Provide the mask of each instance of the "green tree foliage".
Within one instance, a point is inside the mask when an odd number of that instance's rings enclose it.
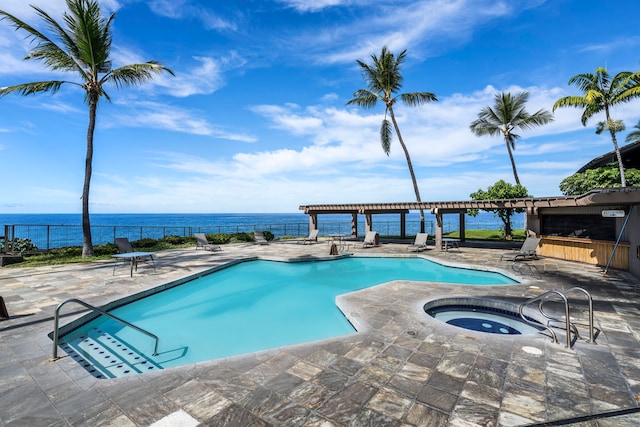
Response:
[[[626,178],[623,164],[617,140],[616,133],[624,129],[624,123],[620,120],[612,120],[610,112],[613,106],[627,102],[640,96],[639,74],[628,72],[621,72],[612,77],[605,68],[600,67],[596,69],[594,74],[589,73],[579,74],[571,78],[568,83],[575,86],[582,91],[583,95],[569,96],[557,100],[553,107],[553,111],[560,107],[571,107],[584,109],[580,120],[584,127],[591,117],[604,111],[605,121],[598,122],[595,133],[599,134],[607,129],[610,133],[618,163],[621,187],[626,187]]]
[[[470,194],[471,200],[496,200],[515,199],[528,198],[532,197],[528,193],[526,188],[519,184],[513,185],[502,180],[500,180],[493,185],[488,187],[486,191],[480,189],[475,192]],[[511,217],[516,213],[523,213],[525,209],[519,208],[498,208],[494,209],[482,209],[494,213],[495,217],[499,218],[503,222],[505,237],[508,241],[512,239]],[[473,216],[477,215],[478,211],[469,211],[469,214]]]
[[[17,30],[25,31],[35,46],[24,59],[40,61],[48,68],[58,73],[63,72],[75,74],[77,81],[58,80],[27,83],[4,87],[0,87],[0,97],[13,93],[28,95],[48,92],[54,94],[65,84],[76,86],[84,90],[84,99],[89,108],[89,119],[86,146],[85,171],[82,200],[83,257],[94,256],[91,234],[89,211],[89,194],[92,169],[94,135],[97,108],[100,98],[111,100],[104,87],[108,84],[114,84],[117,88],[140,85],[151,79],[155,75],[167,72],[173,75],[172,71],[155,61],[127,65],[113,69],[110,57],[112,40],[111,26],[116,14],[111,14],[106,20],[102,16],[97,0],[66,0],[68,11],[63,14],[63,24],[59,23],[37,6],[32,6],[57,43],[49,36],[5,11],[0,10],[0,20],[5,20]]]
[[[561,192],[565,195],[579,195],[584,194],[594,189],[605,188],[621,187],[621,183],[620,170],[617,163],[612,163],[603,167],[587,170],[583,172],[576,173],[562,180],[559,186]],[[627,186],[640,186],[640,170],[636,169],[625,169]]]
[[[516,184],[520,184],[512,151],[515,150],[515,142],[520,136],[513,131],[519,129],[528,129],[546,124],[554,120],[550,112],[542,109],[530,115],[525,108],[528,98],[528,92],[521,92],[514,95],[502,92],[495,95],[494,107],[486,106],[478,114],[478,119],[472,122],[470,126],[471,131],[477,136],[489,135],[490,136],[503,135],[511,164]]]
[[[392,136],[392,123],[401,146],[404,152],[411,177],[417,202],[421,202],[420,195],[417,182],[408,150],[405,144],[395,117],[393,106],[398,99],[404,104],[410,106],[416,106],[433,101],[437,101],[436,95],[430,92],[416,92],[396,94],[402,88],[403,78],[401,71],[401,64],[405,61],[406,50],[402,51],[397,57],[384,46],[379,56],[372,55],[372,64],[370,65],[362,61],[357,60],[362,72],[362,76],[368,87],[367,89],[359,89],[353,94],[353,98],[346,105],[356,105],[366,109],[373,108],[380,100],[385,106],[385,112],[380,131],[381,144],[385,153],[389,156]],[[424,211],[420,209],[420,224],[421,232],[424,232]],[[390,118],[391,124],[387,118],[387,114]]]

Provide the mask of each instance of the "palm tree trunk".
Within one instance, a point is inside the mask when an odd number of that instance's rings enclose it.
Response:
[[[83,242],[82,257],[89,257],[94,255],[91,232],[89,209],[89,200],[90,184],[92,172],[93,140],[95,127],[97,104],[97,97],[92,97],[89,102],[89,121],[87,135],[87,144],[85,166],[85,174],[82,197],[82,220]]]
[[[621,155],[617,141],[616,134],[615,136],[616,130],[610,125],[612,122],[609,111],[609,105],[605,105],[605,115],[606,123],[610,133],[614,147],[614,151],[618,162],[620,172],[621,180],[621,186],[626,188],[626,181],[624,172],[624,168]]]
[[[505,138],[507,149],[511,163],[514,176],[516,184],[520,186],[520,181],[517,172],[516,167],[511,148],[510,142]]]
[[[626,182],[623,163],[621,155],[615,134],[615,130],[609,128],[612,139],[614,147],[614,149],[617,159],[619,167],[621,179],[621,185],[622,187],[626,187]]]
[[[392,108],[389,106],[389,112],[401,146],[404,152],[410,173],[416,197],[417,202],[421,204],[421,199],[417,182],[413,168],[409,153],[403,140]],[[419,210],[420,214],[420,232],[423,233],[425,232],[425,222],[424,211],[421,207]]]

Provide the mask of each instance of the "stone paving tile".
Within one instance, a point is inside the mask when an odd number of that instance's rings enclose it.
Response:
[[[522,285],[478,287],[398,281],[341,296],[336,300],[361,327],[362,332],[334,339],[238,356],[121,379],[97,380],[69,356],[51,363],[51,319],[57,303],[74,296],[97,306],[238,259],[256,256],[274,259],[327,257],[329,248],[327,244],[303,245],[273,243],[266,248],[255,245],[229,245],[216,255],[188,250],[159,252],[156,271],[144,267],[131,278],[125,268],[114,271],[112,262],[33,268],[0,268],[0,295],[4,296],[13,318],[0,321],[0,425],[122,426],[148,425],[180,410],[206,425],[227,426],[361,426],[484,425],[517,426],[637,407],[640,396],[640,282],[624,272],[610,271],[604,278],[596,267],[549,259],[532,263],[540,272],[536,277],[521,275]],[[573,349],[564,349],[564,341],[554,345],[542,336],[498,337],[459,329],[433,320],[419,310],[424,301],[437,296],[475,295],[506,300],[516,304],[547,289],[567,289],[578,284],[593,293],[596,307],[597,346],[579,340]],[[504,269],[508,274],[518,275],[491,250],[463,247],[460,252],[438,253],[430,250],[426,255],[442,262]],[[618,426],[639,425],[640,415],[629,415],[585,421],[574,425]],[[404,245],[386,244],[366,251],[366,255],[405,254]],[[83,311],[70,305],[64,309],[63,324],[80,316]],[[575,314],[585,318],[585,305],[576,298]],[[580,327],[581,336],[589,337],[585,327]]]

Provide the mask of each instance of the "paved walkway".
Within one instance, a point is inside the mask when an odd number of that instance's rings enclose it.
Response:
[[[157,253],[157,270],[143,265],[131,278],[126,266],[114,270],[111,261],[37,268],[0,268],[0,289],[12,318],[0,321],[0,424],[23,426],[403,426],[509,426],[532,425],[639,426],[640,372],[640,282],[626,273],[613,271],[605,278],[597,267],[549,259],[518,264],[515,272],[510,262],[499,262],[500,251],[466,247],[450,252],[427,251],[424,255],[442,262],[501,269],[521,280],[520,285],[477,287],[397,281],[341,296],[337,303],[360,331],[349,336],[229,358],[118,379],[98,380],[68,356],[51,363],[52,341],[48,338],[56,305],[67,298],[77,298],[98,305],[190,275],[197,274],[225,262],[251,256],[287,258],[326,257],[330,253],[328,244],[304,245],[276,243],[267,246],[231,245],[216,253],[188,249]],[[437,297],[457,295],[482,296],[519,303],[548,289],[566,289],[579,285],[592,293],[595,301],[595,322],[599,332],[596,346],[579,340],[572,350],[541,336],[498,336],[464,330],[440,322],[424,314],[423,304]],[[368,254],[406,254],[406,245],[384,244],[379,248],[351,250]],[[64,308],[63,324],[81,315],[77,305]],[[577,302],[577,313],[584,314],[584,304]]]

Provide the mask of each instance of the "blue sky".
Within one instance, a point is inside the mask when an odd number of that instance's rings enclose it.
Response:
[[[514,182],[503,139],[473,136],[468,126],[499,91],[529,91],[528,112],[550,109],[558,98],[579,92],[566,84],[571,76],[605,66],[612,73],[640,69],[639,3],[584,0],[523,1],[446,0],[107,0],[99,2],[105,12],[115,12],[112,55],[115,66],[155,59],[172,69],[177,77],[165,75],[139,88],[107,88],[113,102],[102,101],[98,111],[91,197],[91,213],[296,212],[301,204],[411,201],[415,199],[403,152],[394,137],[389,158],[381,149],[378,132],[383,112],[382,104],[369,111],[345,105],[355,90],[365,87],[355,59],[368,60],[386,44],[393,53],[407,49],[402,92],[431,91],[440,101],[411,109],[397,104],[396,113],[425,201],[468,200],[469,194],[501,179]],[[80,213],[86,142],[87,110],[82,91],[70,85],[55,95],[9,96],[0,99],[0,163],[5,181],[0,190],[0,213]],[[593,133],[600,116],[581,126],[579,109],[559,109],[552,124],[520,133],[514,154],[521,182],[535,196],[559,196],[558,184],[592,158],[612,150],[610,137]],[[62,78],[34,61],[22,61],[31,45],[5,21],[0,23],[0,86]],[[0,8],[44,29],[28,4],[36,4],[58,20],[66,7],[64,0],[3,0]],[[612,118],[624,120],[629,131],[640,118],[637,100],[614,109]]]

